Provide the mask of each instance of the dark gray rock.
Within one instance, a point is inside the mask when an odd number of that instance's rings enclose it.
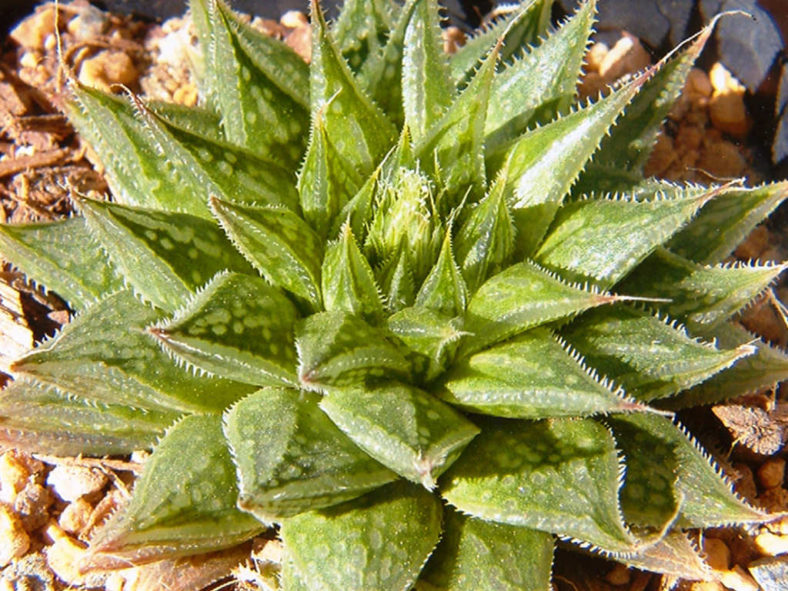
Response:
[[[125,14],[131,14],[150,19],[165,19],[183,14],[188,4],[187,0],[101,0],[97,2],[109,11]],[[295,10],[308,11],[309,0],[230,0],[229,4],[237,10],[266,18],[277,19],[285,12],[289,10]],[[331,0],[323,0],[321,3],[326,9],[341,2]]]
[[[667,39],[671,45],[677,44],[687,36],[689,23],[695,0],[641,0],[636,2],[631,0],[600,0],[599,4],[598,30],[625,30],[640,38],[654,48],[661,46]],[[578,4],[578,0],[559,0],[565,11],[573,11]]]
[[[184,14],[188,0],[97,0],[97,4],[110,11],[126,14],[134,14],[145,18],[162,20]],[[287,10],[297,10],[308,12],[309,0],[229,0],[229,4],[238,11],[249,13],[264,18],[277,19]],[[442,3],[445,8],[445,14],[453,24],[477,23],[480,15],[484,14],[492,4],[486,0],[447,0]],[[321,5],[330,18],[336,16],[338,8],[342,4],[342,0],[321,0]]]
[[[700,0],[701,15],[706,22],[721,12],[736,10],[744,11],[752,16],[733,15],[723,18],[718,25],[715,33],[720,61],[750,90],[755,90],[763,81],[784,46],[780,31],[769,13],[761,8],[755,0]]]
[[[788,556],[783,555],[781,556],[764,558],[754,562],[749,565],[748,569],[763,591],[785,591],[788,587]]]

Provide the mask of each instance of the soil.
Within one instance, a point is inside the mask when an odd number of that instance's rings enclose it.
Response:
[[[112,91],[131,91],[144,96],[193,106],[199,97],[188,67],[195,40],[186,20],[176,18],[159,25],[101,12],[82,0],[55,9],[45,3],[17,27],[3,45],[0,57],[0,222],[13,223],[54,220],[72,213],[71,194],[105,195],[108,189],[100,166],[63,115],[64,81],[69,72],[82,82]],[[15,450],[0,450],[0,536],[0,590],[105,588],[114,590],[197,589],[218,580],[222,588],[265,589],[266,565],[277,560],[280,548],[276,542],[262,537],[241,548],[188,560],[170,561],[109,573],[79,574],[74,567],[93,528],[126,498],[145,456],[137,455],[122,461],[31,456]],[[757,163],[761,147],[747,143],[752,122],[746,109],[744,88],[718,63],[708,71],[693,70],[683,94],[665,126],[648,167],[648,173],[678,181],[708,182],[745,176],[751,184],[766,180]],[[788,518],[748,530],[724,528],[694,534],[698,547],[703,548],[719,581],[701,583],[679,582],[598,559],[558,550],[554,587],[560,591],[643,591],[672,588],[695,591],[757,590],[756,576],[765,590],[788,588],[786,580],[768,588],[764,573],[788,566]],[[788,436],[788,402],[780,391],[765,391],[709,409],[701,409],[686,418],[705,447],[712,452],[745,498],[774,512],[788,511],[784,444]],[[69,320],[69,310],[61,300],[27,283],[25,276],[5,262],[0,270],[0,367]],[[651,63],[651,58],[636,39],[623,31],[616,44],[591,46],[581,93],[592,95],[611,82]],[[741,316],[741,323],[775,345],[786,348],[788,336],[784,305],[788,292],[785,282],[768,291]],[[735,254],[740,259],[786,260],[786,232],[773,221],[758,227]],[[302,13],[286,13],[280,21],[253,19],[254,26],[283,39],[309,60],[309,23]],[[464,42],[461,30],[449,27],[444,36],[449,50]],[[0,372],[0,385],[9,378]]]

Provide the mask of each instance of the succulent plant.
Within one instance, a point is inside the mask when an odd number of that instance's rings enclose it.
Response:
[[[658,130],[710,31],[709,27],[666,60],[581,105],[575,90],[594,20],[595,0],[588,0],[556,30],[550,29],[551,0],[528,1],[480,32],[451,57],[443,53],[437,0],[348,0],[332,27],[312,0],[312,57],[309,66],[281,42],[258,33],[218,0],[191,0],[191,12],[201,44],[202,105],[195,109],[104,94],[74,82],[70,118],[104,165],[113,200],[78,199],[79,215],[57,223],[1,227],[1,251],[32,279],[63,297],[77,314],[70,324],[11,365],[15,379],[0,396],[0,439],[7,444],[59,454],[121,455],[152,449],[130,500],[92,538],[87,566],[111,567],[227,548],[274,527],[285,545],[280,582],[284,589],[549,589],[555,538],[654,571],[704,578],[707,570],[684,529],[764,520],[764,514],[743,501],[671,412],[772,386],[788,375],[788,358],[730,321],[784,270],[785,264],[729,263],[725,257],[786,195],[787,182],[748,188],[736,182],[708,187],[644,179],[643,168]]]

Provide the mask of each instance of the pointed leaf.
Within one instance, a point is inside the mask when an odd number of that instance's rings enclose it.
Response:
[[[128,207],[106,202],[81,199],[79,205],[89,227],[127,281],[143,297],[164,310],[173,311],[183,304],[195,291],[218,272],[227,269],[243,272],[253,272],[250,266],[237,252],[216,223],[191,215]]]
[[[783,351],[767,344],[737,325],[730,323],[717,326],[709,335],[715,338],[721,346],[732,348],[756,345],[757,351],[704,382],[684,392],[672,399],[665,400],[662,406],[674,409],[703,405],[710,405],[764,389],[772,388],[783,381],[788,380],[788,355]]]
[[[464,192],[471,187],[481,194],[486,184],[486,176],[484,156],[484,127],[491,87],[499,54],[500,45],[496,45],[488,55],[469,85],[451,105],[439,120],[435,121],[420,138],[414,133],[415,150],[425,170],[432,172],[446,191],[445,195],[452,200],[445,204],[438,203],[439,211],[447,212],[457,205]]]
[[[469,290],[471,293],[490,276],[500,271],[508,261],[514,249],[515,230],[504,192],[506,177],[505,171],[501,171],[488,193],[472,210],[463,223],[455,238],[455,252],[457,260],[460,265]]]
[[[244,55],[281,90],[299,104],[308,107],[309,103],[309,69],[303,58],[299,55],[286,44],[280,41],[274,36],[260,32],[252,26],[246,23],[233,12],[223,0],[219,0],[217,4],[223,15],[228,21],[235,35],[235,41],[243,51]]]
[[[659,309],[686,323],[690,331],[702,333],[725,321],[753,300],[786,269],[787,264],[738,264],[710,266],[699,265],[663,249],[658,249],[640,265],[618,286],[621,291],[657,298],[667,298],[670,302],[655,304]]]
[[[372,219],[375,212],[373,206],[376,197],[385,194],[384,186],[397,176],[400,168],[415,168],[415,157],[412,152],[409,131],[406,127],[402,129],[397,145],[390,151],[353,197],[343,207],[339,215],[335,218],[333,227],[328,236],[338,236],[342,224],[350,222],[354,234],[362,244],[366,241],[368,226]]]
[[[514,139],[526,130],[533,120],[548,122],[567,109],[573,101],[596,10],[596,1],[592,0],[581,4],[576,13],[559,29],[545,39],[542,43],[511,63],[495,77],[488,107],[485,125],[485,147],[492,151]],[[520,10],[533,14],[549,2],[533,2]]]
[[[700,449],[697,443],[690,438],[667,418],[656,414],[637,413],[617,417],[617,422],[626,422],[634,428],[673,446],[677,459],[677,471],[678,479],[675,487],[677,500],[681,503],[681,515],[679,525],[683,527],[708,527],[747,522],[761,522],[766,516],[756,509],[751,507],[732,492],[732,485],[720,475],[719,470]]]
[[[535,328],[508,342],[475,354],[454,364],[434,391],[435,395],[447,402],[473,412],[503,417],[537,419],[549,417],[577,416],[633,410],[636,406],[593,375],[574,354],[553,337],[547,329]]]
[[[401,476],[432,490],[438,477],[449,467],[479,430],[458,412],[422,390],[411,386],[392,383],[375,388],[365,389],[340,389],[331,392],[322,399],[320,406],[345,434],[370,455]]]
[[[178,418],[178,413],[151,409],[142,409],[120,404],[114,404],[85,399],[29,380],[21,379],[13,382],[3,389],[0,398],[0,444],[35,452],[71,456],[82,454],[91,455],[125,455],[139,449],[150,449],[167,428]]]
[[[115,201],[120,204],[182,212],[206,218],[210,217],[203,186],[198,191],[188,183],[171,181],[173,174],[172,163],[157,151],[157,146],[152,142],[147,128],[141,122],[130,102],[87,87],[75,86],[74,91],[74,102],[68,104],[69,119],[82,137],[86,139],[99,156]]]
[[[363,69],[367,61],[378,58],[384,47],[393,24],[392,3],[388,0],[347,0],[343,4],[339,15],[331,31],[343,56],[355,73]]]
[[[314,119],[309,146],[298,180],[301,207],[305,219],[319,235],[325,236],[333,224],[338,213],[358,191],[362,184],[361,179],[349,163],[342,161],[342,157],[327,136],[322,114],[318,113]]]
[[[318,407],[319,396],[301,391],[278,388],[266,388],[242,400],[231,408],[225,416],[225,431],[238,469],[240,493],[238,506],[267,523],[305,511],[331,506],[357,497],[395,479],[396,475],[368,456],[346,437]]]
[[[402,65],[406,32],[414,10],[421,0],[407,0],[399,11],[397,19],[391,28],[385,45],[380,52],[368,56],[358,76],[359,82],[370,97],[371,96],[392,121],[401,126],[404,121],[402,86]],[[362,0],[359,4],[367,4]]]
[[[613,415],[607,419],[612,429],[619,449],[624,456],[627,468],[620,496],[622,510],[627,523],[651,527],[661,530],[672,521],[682,500],[674,491],[677,482],[678,460],[674,445],[638,427],[636,423],[621,419],[620,415]]]
[[[407,377],[411,367],[398,347],[385,338],[383,331],[369,325],[359,318],[345,312],[335,311],[315,314],[303,320],[296,331],[299,364],[298,375],[303,388],[318,389],[324,386],[343,386],[362,383],[367,379],[396,376]]]
[[[230,547],[250,538],[264,529],[263,525],[253,517],[236,509],[237,494],[236,474],[227,444],[222,433],[221,416],[193,415],[184,418],[169,430],[147,462],[129,503],[109,519],[91,539],[91,566],[126,567],[130,561],[146,561],[210,551]]]
[[[307,87],[308,73],[306,64],[289,46],[269,35],[264,35],[239,19],[224,3],[210,0],[191,0],[192,8],[206,12],[208,29],[200,36],[206,68],[205,77],[211,88],[210,94],[222,118],[222,126],[228,140],[232,143],[281,160],[286,165],[293,166],[300,160],[308,119]]]
[[[447,230],[438,260],[422,285],[416,297],[415,304],[417,306],[428,308],[449,316],[455,316],[463,314],[465,310],[467,297],[467,287],[458,267],[455,262],[452,250],[451,231]]]
[[[372,206],[378,185],[380,170],[378,167],[367,179],[356,193],[342,208],[338,215],[334,217],[333,225],[329,231],[328,236],[332,237],[340,235],[342,226],[346,223],[350,224],[353,234],[363,243],[366,237],[367,225],[371,220],[373,212]]]
[[[381,287],[386,307],[391,314],[413,305],[416,295],[415,275],[411,261],[409,250],[403,242],[392,258],[383,265],[378,273],[378,282]]]
[[[640,201],[617,199],[587,199],[574,202],[563,207],[556,217],[550,231],[535,256],[535,260],[570,280],[577,281],[589,281],[604,289],[608,289],[622,278],[654,250],[688,222],[709,197],[707,193],[687,198]]]
[[[320,262],[322,258],[322,241],[300,217],[290,211],[280,208],[247,206],[212,198],[210,202],[218,220],[240,252],[272,284],[287,290],[305,300],[315,308],[320,307]]]
[[[194,106],[187,106],[182,104],[163,101],[153,99],[146,102],[147,107],[169,127],[183,131],[215,143],[226,143],[227,139],[221,126],[221,118],[215,111],[206,107]]]
[[[779,183],[766,184],[751,188],[729,187],[723,189],[713,200],[706,204],[693,221],[670,241],[668,248],[678,254],[702,264],[713,264],[719,262],[729,255],[757,224],[764,220],[788,195],[788,180]]]
[[[160,319],[162,313],[140,302],[127,290],[110,296],[88,309],[63,328],[57,337],[43,344],[12,364],[13,374],[28,376],[77,396],[93,401],[167,411],[218,412],[251,391],[248,386],[227,380],[208,377],[198,377],[178,367],[144,331],[146,327]]]
[[[508,171],[507,192],[513,195],[511,205],[517,230],[517,252],[526,255],[531,254],[537,247],[565,196],[608,130],[647,78],[645,73],[607,97],[543,126],[523,134],[508,150],[502,162],[500,155],[488,156],[488,166],[497,171],[505,162]]]
[[[54,223],[21,225],[0,225],[0,251],[3,257],[22,270],[28,277],[64,298],[72,308],[81,309],[122,287],[122,281],[103,253],[87,227],[84,218],[75,217]]]
[[[373,266],[377,264],[382,276],[386,267],[396,263],[402,249],[408,251],[409,262],[412,266],[413,278],[418,285],[422,283],[438,258],[445,231],[443,219],[436,211],[431,180],[415,166],[411,168],[400,167],[393,170],[387,182],[383,180],[379,183],[381,189],[374,206],[374,215],[368,226],[368,232],[364,247],[365,253]],[[385,290],[385,282],[379,281]]]
[[[170,319],[160,321],[147,331],[157,338],[164,348],[178,360],[211,374],[254,385],[297,385],[293,327],[299,316],[295,307],[284,294],[258,277],[232,273],[219,274]]]
[[[583,355],[591,366],[620,385],[631,395],[640,400],[649,401],[670,396],[705,380],[755,352],[755,348],[749,345],[719,351],[714,345],[690,338],[682,327],[676,327],[646,312],[624,306],[595,310],[585,313],[562,331],[564,338]]]
[[[378,323],[384,315],[382,302],[372,269],[358,247],[349,224],[344,224],[338,242],[328,247],[323,261],[322,274],[322,292],[326,310],[340,310],[354,314],[373,324]]]
[[[656,73],[648,80],[611,131],[609,137],[604,138],[592,165],[641,172],[652,150],[665,118],[682,91],[687,76],[695,61],[702,51],[713,29],[713,24],[704,28],[688,48],[669,61],[663,60],[658,64]]]
[[[466,330],[474,335],[466,339],[465,351],[475,351],[539,325],[563,318],[569,318],[587,309],[616,301],[616,296],[586,290],[563,281],[531,262],[527,261],[513,265],[490,279],[481,286],[470,300],[467,311]]]
[[[670,532],[662,539],[634,555],[617,559],[627,565],[644,570],[661,573],[689,580],[709,581],[713,579],[715,575],[709,565],[704,562],[696,545],[688,538],[688,534],[680,532]]]
[[[451,76],[455,83],[460,84],[471,75],[474,70],[500,38],[503,37],[503,45],[500,58],[505,64],[515,55],[547,33],[551,23],[551,11],[554,0],[529,0],[509,12],[506,16],[499,18],[484,28],[479,29],[450,59]]]
[[[448,64],[441,37],[439,8],[436,0],[418,0],[406,29],[402,62],[402,91],[405,119],[405,123],[410,130],[415,143],[421,141],[452,104],[454,97],[454,91],[449,77]]]
[[[321,111],[324,113],[326,134],[332,140],[337,151],[345,160],[355,163],[360,174],[369,175],[397,138],[395,129],[382,112],[362,92],[328,31],[324,16],[316,0],[311,0],[312,32],[312,53],[310,75],[310,96],[312,116]]]
[[[632,552],[638,544],[622,522],[618,503],[619,475],[620,466],[612,436],[605,428],[590,419],[556,419],[538,422],[496,419],[482,421],[482,431],[443,477],[441,483],[442,494],[448,502],[464,513],[487,520],[573,537],[610,552]]]
[[[454,510],[445,510],[444,532],[440,543],[428,562],[420,579],[439,589],[446,589],[454,591],[475,591],[483,589],[494,589],[500,591],[516,591],[525,590],[544,591],[550,588],[554,541],[550,534],[524,527],[507,525],[464,516]]]
[[[176,126],[168,126],[165,119],[157,116],[143,101],[131,94],[126,101],[81,87],[75,91],[78,102],[71,114],[75,125],[103,158],[112,192],[119,203],[188,213],[202,217],[210,217],[206,199],[211,194],[232,200],[247,201],[252,200],[284,205],[293,209],[297,200],[289,169],[260,154],[256,155],[236,146],[194,134]]]
[[[440,537],[441,507],[438,499],[420,487],[401,481],[382,488],[359,499],[321,511],[305,513],[285,520],[281,528],[281,536],[297,571],[306,588],[316,591],[331,591],[339,589],[350,591],[367,591],[371,589],[404,590],[411,587]]]
[[[164,147],[159,150],[168,158],[179,161],[179,171],[187,167],[191,177],[183,180],[206,202],[210,194],[238,202],[283,206],[296,212],[298,206],[298,196],[293,185],[294,176],[292,170],[275,161],[261,150],[250,152],[224,142],[210,142],[201,137],[170,126],[166,133],[158,134]],[[296,156],[299,161],[303,152],[299,146]]]
[[[458,317],[450,317],[428,308],[420,307],[409,307],[398,311],[388,317],[386,325],[389,331],[399,339],[409,350],[411,360],[415,367],[422,367],[416,373],[422,375],[425,382],[429,382],[442,373],[451,362],[459,344],[461,337],[465,334],[462,330],[462,319]]]
[[[286,547],[283,550],[281,571],[279,575],[276,579],[276,585],[272,586],[272,589],[286,591],[311,591],[300,577],[294,562]]]

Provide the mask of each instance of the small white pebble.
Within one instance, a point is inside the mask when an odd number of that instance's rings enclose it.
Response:
[[[586,58],[587,70],[590,71],[598,72],[603,60],[609,51],[609,47],[604,43],[598,42],[593,44],[587,53]]]
[[[307,17],[303,12],[295,10],[288,10],[280,17],[280,23],[284,26],[290,28],[296,28],[307,25],[309,22]]]
[[[32,69],[37,67],[40,61],[40,56],[37,52],[33,51],[26,51],[21,55],[19,62],[22,67]]]
[[[756,536],[755,541],[756,546],[764,555],[773,556],[785,553],[788,553],[788,535],[778,535],[773,533],[765,532]]]
[[[30,469],[20,459],[14,451],[9,451],[0,456],[0,502],[6,503],[12,505],[20,491],[23,490],[30,475]]]
[[[107,574],[97,573],[82,573],[78,567],[86,555],[87,549],[64,532],[53,522],[47,528],[46,533],[54,542],[51,546],[47,547],[46,552],[47,563],[51,570],[61,579],[71,586],[102,586]]]
[[[61,528],[66,532],[78,535],[81,534],[89,522],[94,507],[83,497],[80,497],[65,507],[59,518],[58,522]]]
[[[634,73],[650,65],[651,61],[650,56],[640,43],[639,39],[628,33],[624,32],[622,38],[618,40],[611,50],[606,53],[599,66],[599,73],[605,81],[611,82],[628,73]]]
[[[47,483],[60,498],[70,503],[83,496],[100,491],[108,481],[107,476],[100,471],[80,466],[58,465],[48,474]]]
[[[5,567],[13,560],[22,556],[28,550],[30,543],[30,539],[23,527],[21,521],[17,515],[4,505],[0,505],[0,567]]]
[[[760,591],[760,588],[756,581],[739,565],[735,565],[731,570],[724,572],[720,574],[720,580],[725,587],[733,591]]]

